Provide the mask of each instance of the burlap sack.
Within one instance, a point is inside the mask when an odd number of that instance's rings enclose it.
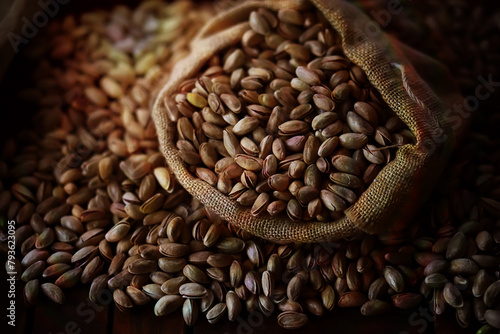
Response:
[[[304,1],[279,0],[275,1],[247,1],[221,14],[206,24],[192,44],[192,54],[176,65],[168,83],[163,87],[154,105],[153,114],[161,150],[168,164],[182,186],[211,210],[227,221],[257,236],[280,243],[293,242],[318,242],[350,237],[361,232],[375,233],[398,227],[407,223],[429,193],[450,154],[454,141],[454,133],[445,121],[447,107],[458,96],[447,71],[440,64],[405,46],[382,32],[373,33],[370,27],[374,23],[356,7],[341,0],[312,0],[313,5],[321,11],[341,37],[345,54],[366,72],[368,78],[386,102],[403,121],[413,133],[417,141],[416,145],[405,145],[398,150],[395,159],[383,168],[375,180],[359,198],[357,202],[345,211],[345,218],[330,222],[293,222],[286,217],[272,218],[268,215],[255,217],[246,209],[211,186],[190,174],[178,154],[174,143],[176,130],[175,124],[169,121],[164,103],[165,98],[175,93],[179,84],[188,78],[193,77],[210,57],[240,40],[244,32],[249,28],[246,22],[251,11],[263,7],[274,10],[286,7],[300,9],[311,4]],[[416,69],[424,69],[425,76],[420,76]]]

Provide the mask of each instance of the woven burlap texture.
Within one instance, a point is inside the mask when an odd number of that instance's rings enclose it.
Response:
[[[293,222],[286,217],[252,216],[249,211],[208,184],[190,174],[179,156],[175,143],[176,126],[168,119],[164,99],[175,93],[180,83],[189,78],[195,77],[197,73],[213,55],[238,42],[249,26],[246,22],[251,11],[263,7],[273,10],[284,8],[301,9],[312,3],[302,1],[247,1],[221,14],[205,25],[198,35],[191,43],[192,53],[175,66],[168,82],[160,92],[154,104],[153,113],[161,151],[164,155],[168,164],[182,186],[208,208],[225,220],[255,235],[278,243],[299,242],[322,242],[351,237],[362,232],[375,233],[385,231],[408,222],[430,191],[450,154],[453,142],[453,134],[444,125],[445,104],[442,96],[437,96],[431,88],[419,75],[406,57],[409,49],[380,31],[375,33],[367,28],[374,23],[356,7],[341,0],[311,0],[313,5],[320,10],[341,37],[345,54],[366,72],[368,78],[394,112],[404,121],[417,139],[416,145],[405,145],[398,150],[395,159],[384,167],[374,181],[352,206],[345,211],[345,218],[330,222]],[[419,60],[429,72],[435,68],[443,73],[439,64],[413,51],[411,61]]]

